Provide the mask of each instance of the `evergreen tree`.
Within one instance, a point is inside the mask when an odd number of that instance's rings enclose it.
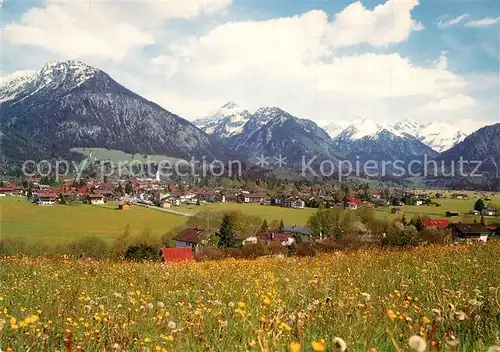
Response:
[[[233,222],[229,214],[225,214],[222,220],[218,235],[219,239],[218,244],[220,248],[230,248],[235,246],[235,234],[233,228],[234,227]]]
[[[125,192],[126,194],[130,194],[133,193],[133,187],[131,182],[130,181],[125,184]]]
[[[196,205],[199,206],[201,205],[200,200],[200,198],[197,198],[197,200]]]
[[[268,223],[266,219],[264,219],[261,226],[260,231],[261,234],[264,234],[268,232],[269,230],[269,228]]]
[[[117,193],[121,196],[125,195],[124,194],[123,188],[122,188],[121,184],[119,184],[116,190]]]
[[[481,222],[480,222],[482,226],[485,226],[484,215],[481,215]]]
[[[401,221],[401,222],[405,227],[408,223],[407,220],[404,214],[403,215]]]
[[[484,201],[482,199],[478,199],[475,204],[474,207],[475,210],[481,212],[485,207]]]
[[[283,233],[284,229],[284,224],[282,219],[281,219],[279,227],[279,233]]]

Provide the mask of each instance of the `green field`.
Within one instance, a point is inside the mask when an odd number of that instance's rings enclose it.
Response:
[[[87,158],[97,159],[102,161],[125,162],[139,161],[142,162],[159,162],[167,160],[173,163],[181,159],[159,155],[145,155],[137,153],[138,154],[128,154],[122,151],[118,150],[109,149],[101,148],[72,148],[71,151],[76,152],[82,154]]]
[[[172,209],[194,214],[204,210],[210,210],[222,212],[227,211],[240,211],[244,214],[250,216],[257,216],[270,222],[275,220],[278,221],[283,220],[285,225],[305,225],[311,215],[315,213],[316,209],[311,208],[299,209],[295,209],[255,204],[225,203],[221,204],[208,204],[199,206],[193,205],[182,205]]]
[[[129,225],[131,235],[139,235],[147,226],[151,229],[154,236],[159,237],[176,227],[181,226],[186,222],[186,218],[181,216],[160,211],[136,206],[127,212],[116,210],[116,205],[85,205],[81,204],[65,206],[61,205],[50,207],[39,207],[20,197],[5,197],[0,199],[1,224],[0,233],[2,238],[17,238],[31,242],[44,241],[51,243],[58,243],[85,236],[98,236],[104,239],[109,240],[123,233],[124,228]],[[184,205],[172,209],[193,214],[206,210],[222,212],[229,211],[241,211],[244,215],[257,216],[270,222],[283,220],[286,225],[306,225],[309,217],[315,213],[316,209],[294,209],[253,204],[224,203],[226,204]],[[445,211],[456,211],[463,215],[473,208],[476,199],[472,198],[468,200],[456,200],[447,198],[438,200],[442,207],[428,206],[406,206],[402,207],[403,214],[410,218],[416,215],[425,215],[435,218],[445,218]],[[381,217],[388,218],[400,216],[390,214],[391,207],[377,208],[377,214]],[[452,217],[451,221],[472,221],[473,216]],[[500,197],[492,198],[492,203],[500,207]],[[499,218],[486,218],[486,222],[500,222]],[[479,222],[480,216],[475,217]]]
[[[121,234],[126,226],[130,225],[130,233],[134,235],[139,234],[147,227],[151,229],[154,236],[160,236],[177,226],[181,225],[186,221],[184,217],[163,212],[135,206],[128,211],[118,211],[116,205],[57,205],[50,207],[37,206],[20,197],[1,197],[0,201],[1,221],[0,233],[2,238],[14,237],[31,242],[41,241],[54,244],[86,236],[98,236],[104,239],[109,240]]]

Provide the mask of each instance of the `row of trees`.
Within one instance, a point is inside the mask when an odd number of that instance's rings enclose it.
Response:
[[[335,208],[331,209],[320,209],[313,215],[309,218],[308,225],[311,230],[311,240],[324,239],[338,240],[347,239],[351,242],[359,244],[364,243],[380,243],[384,245],[402,246],[413,245],[423,242],[443,243],[450,239],[451,235],[450,231],[438,230],[434,228],[425,228],[422,223],[424,217],[416,216],[408,221],[404,215],[398,219],[389,220],[377,217],[375,208],[363,207],[353,211]]]

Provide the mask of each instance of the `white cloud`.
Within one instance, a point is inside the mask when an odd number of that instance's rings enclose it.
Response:
[[[390,44],[397,43],[407,40],[410,34],[414,30],[422,30],[424,25],[412,19],[411,10],[419,4],[418,0],[399,1],[397,0],[389,0],[384,4],[376,6],[373,10],[366,9],[359,1],[351,4],[335,16],[334,22],[329,26],[327,36],[330,40],[333,46],[348,46],[363,43],[367,43],[374,46],[382,46]]]
[[[470,27],[483,27],[492,25],[500,23],[500,17],[492,18],[494,17],[485,17],[487,18],[482,18],[484,19],[470,21],[465,24],[465,26]]]
[[[372,18],[364,13],[378,13],[387,7],[376,7],[372,12],[365,9],[354,3],[330,24],[324,11],[310,11],[300,16],[262,21],[232,22],[217,27],[205,35],[177,41],[171,44],[169,51],[153,60],[176,84],[176,90],[186,85],[185,94],[194,98],[212,100],[218,97],[231,97],[246,107],[255,108],[261,105],[278,105],[300,116],[324,119],[336,112],[346,118],[365,116],[378,118],[382,115],[389,117],[400,112],[391,111],[394,101],[430,99],[456,94],[466,87],[467,82],[455,73],[447,70],[447,60],[445,51],[433,66],[427,67],[415,64],[408,58],[397,53],[387,54],[372,54],[338,55],[335,48],[369,42],[373,45],[386,45],[398,40],[404,41],[413,27],[413,18],[406,16],[413,7],[408,5],[401,15],[407,22],[394,19],[394,23],[407,23],[401,27],[400,36],[392,35],[395,26],[381,26],[370,31],[364,29],[365,21]],[[177,107],[186,116],[193,116],[192,103]],[[352,33],[350,38],[331,37],[333,27],[341,33]],[[349,12],[363,24],[359,25],[354,19],[349,20],[345,17]],[[185,82],[197,82],[197,87]],[[376,28],[379,21],[371,21]],[[366,37],[356,33],[367,33]],[[350,22],[354,28],[349,30]]]
[[[175,2],[168,2],[157,0],[142,1],[138,3],[122,3],[110,1],[96,0],[85,2],[76,0],[68,1],[48,0],[43,8],[32,8],[21,17],[20,23],[13,23],[5,25],[3,37],[11,43],[37,46],[57,54],[63,58],[77,58],[102,57],[117,61],[122,60],[130,49],[137,46],[142,46],[154,43],[154,37],[151,31],[153,27],[170,18],[192,18],[202,14],[209,14],[222,11],[230,4],[230,0],[221,1]]]
[[[458,110],[475,106],[475,100],[471,97],[461,94],[455,94],[457,95],[447,97],[437,100],[433,100],[427,103],[424,107],[425,110],[434,111],[438,112],[443,111]]]
[[[444,20],[439,21],[436,25],[440,28],[445,28],[453,26],[461,22],[470,16],[466,13],[450,19]]]
[[[423,30],[423,24],[412,18],[412,10],[418,5],[417,1],[389,1],[370,10],[357,1],[330,18],[323,10],[313,10],[297,16],[260,21],[224,22],[201,34],[188,36],[176,35],[174,41],[169,40],[161,56],[131,49],[154,42],[157,46],[165,39],[158,35],[155,26],[162,27],[169,18],[191,18],[205,14],[224,13],[230,0],[221,2],[191,3],[193,7],[172,7],[179,3],[156,0],[146,3],[92,2],[91,10],[85,9],[79,2],[51,3],[38,10],[31,10],[23,16],[21,23],[7,25],[3,34],[10,42],[36,45],[56,53],[62,58],[89,57],[88,61],[107,71],[122,84],[171,111],[189,119],[199,118],[230,99],[253,111],[261,106],[279,106],[297,116],[328,122],[365,117],[386,123],[410,117],[431,122],[438,110],[440,117],[454,119],[470,117],[473,98],[469,93],[470,82],[449,69],[447,53],[443,52],[429,64],[420,64],[401,54],[378,49],[377,53],[361,52],[351,54],[361,44],[382,48],[407,41],[412,32]],[[84,37],[84,46],[74,39]],[[462,104],[451,104],[459,96]]]

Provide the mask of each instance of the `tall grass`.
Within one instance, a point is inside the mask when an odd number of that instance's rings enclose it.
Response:
[[[483,245],[461,246],[432,246],[407,250],[372,250],[320,255],[313,258],[262,258],[251,261],[230,259],[212,262],[195,262],[176,265],[89,260],[75,260],[38,257],[10,256],[0,259],[0,349],[17,351],[155,351],[298,351],[335,351],[333,339],[338,336],[345,340],[350,351],[409,351],[408,340],[411,335],[419,335],[427,341],[427,350],[454,350],[446,342],[458,341],[457,351],[484,351],[490,345],[500,344],[500,277],[498,270],[500,243],[491,242]]]

